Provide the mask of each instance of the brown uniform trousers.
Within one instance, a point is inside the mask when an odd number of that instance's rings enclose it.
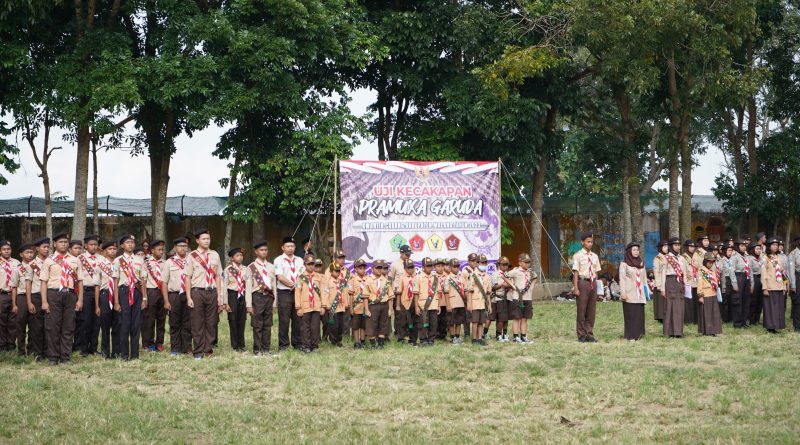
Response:
[[[228,304],[231,310],[227,315],[229,324],[231,345],[233,350],[244,351],[245,347],[245,329],[247,317],[245,295],[238,296],[238,291],[232,290],[227,290],[227,296]]]
[[[73,338],[75,326],[75,306],[77,302],[77,295],[72,291],[67,291],[63,292],[55,289],[47,289],[47,299],[49,307],[49,313],[45,315],[45,326],[47,333],[48,356],[51,361],[59,361],[66,362],[70,361],[70,355],[72,351]]]
[[[320,312],[313,311],[303,314],[300,318],[300,325],[302,337],[302,344],[305,349],[315,350],[319,348],[320,338]]]
[[[596,289],[589,280],[579,278],[578,283],[580,294],[577,298],[577,310],[576,329],[578,337],[593,336],[593,328],[595,321],[595,317],[597,297]]]
[[[143,311],[142,348],[148,348],[164,345],[166,315],[166,311],[164,305],[163,295],[160,288],[147,288],[148,307]]]
[[[168,297],[170,302],[171,308],[169,312],[169,320],[170,346],[171,352],[182,354],[192,352],[192,347],[191,310],[187,305],[186,293],[169,292]]]
[[[17,316],[17,342],[19,355],[27,353],[36,357],[45,357],[46,348],[45,344],[44,325],[45,316],[41,308],[42,297],[39,292],[31,294],[31,301],[34,306],[36,313],[31,315],[27,309],[26,295],[18,295],[17,300],[18,311]],[[27,350],[26,347],[26,330],[27,332]]]
[[[16,333],[16,327],[17,323],[14,315],[12,312],[12,303],[11,294],[4,291],[0,292],[0,351],[13,351],[15,347]]]
[[[251,319],[251,324],[253,331],[253,350],[255,354],[268,352],[271,345],[271,332],[273,325],[273,313],[274,297],[271,292],[267,294],[260,292],[252,292],[252,303],[253,313]]]
[[[202,354],[209,354],[213,352],[213,344],[215,340],[218,316],[218,299],[217,290],[208,290],[200,288],[194,288],[191,290],[194,307],[191,311],[191,330],[194,343],[193,354],[197,355]]]

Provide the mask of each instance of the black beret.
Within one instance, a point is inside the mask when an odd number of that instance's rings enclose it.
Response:
[[[265,240],[259,240],[253,244],[253,249],[258,249],[262,247],[268,247],[268,242]]]
[[[50,242],[50,238],[46,237],[42,237],[35,239],[31,244],[36,247],[37,247],[43,244],[49,244]]]
[[[755,248],[760,246],[761,245],[754,241],[748,244],[748,250],[753,250]]]
[[[282,245],[284,244],[291,243],[295,243],[294,238],[291,236],[287,236],[282,239]]]
[[[80,240],[73,240],[69,241],[69,247],[72,247],[76,245],[83,246],[83,242]]]
[[[405,254],[411,254],[412,252],[410,246],[406,245],[404,245],[400,247],[399,252]]]
[[[105,250],[106,249],[110,247],[115,246],[117,245],[116,241],[111,240],[105,242],[101,245],[101,249]]]
[[[583,232],[581,235],[581,236],[580,240],[583,241],[588,238],[593,238],[594,236],[592,232]]]
[[[661,247],[665,245],[669,245],[669,244],[668,240],[663,239],[659,241],[657,246],[660,248]]]
[[[240,247],[234,247],[228,251],[228,256],[231,257],[232,257],[238,253],[244,253],[242,248]]]
[[[702,240],[707,239],[709,239],[708,235],[702,235],[698,237],[696,241],[697,244],[700,244]]]
[[[58,241],[62,239],[69,239],[67,232],[61,232],[63,233],[59,233],[53,236],[52,240],[54,242]]]
[[[101,238],[97,235],[95,234],[92,234],[85,236],[83,240],[85,242],[83,243],[88,243],[90,241],[97,241],[98,243],[101,242]]]
[[[162,240],[154,240],[149,242],[149,247],[152,248],[162,245],[165,245],[165,242]]]
[[[188,244],[189,240],[188,238],[184,236],[185,237],[179,237],[175,239],[172,241],[172,245],[175,246],[179,244]]]
[[[684,243],[684,247],[695,247],[696,245],[696,243],[692,240],[690,239],[686,239]]]
[[[135,236],[132,234],[126,234],[122,236],[121,236],[119,240],[119,244],[122,244],[127,241],[130,240],[135,242]]]
[[[669,244],[671,245],[675,244],[679,244],[681,243],[679,238],[677,237],[673,237],[669,239]]]
[[[210,234],[207,228],[202,228],[194,231],[193,234],[195,238],[199,238],[201,235],[206,234]]]
[[[767,244],[776,244],[780,243],[780,240],[776,237],[772,237],[768,240]]]
[[[8,240],[3,240],[1,241],[0,242],[0,247],[4,247],[7,246],[11,247],[12,245],[10,241]]]
[[[21,253],[27,250],[32,250],[33,246],[31,244],[27,243],[22,245],[19,247],[19,252]]]
[[[141,247],[135,247],[133,251],[134,254],[143,253],[144,251],[145,250]]]

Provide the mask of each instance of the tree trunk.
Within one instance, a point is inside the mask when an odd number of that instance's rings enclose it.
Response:
[[[234,165],[231,172],[231,176],[229,182],[228,202],[231,202],[235,196],[237,188],[237,179],[240,162],[240,158],[237,153],[234,158]],[[233,222],[231,215],[226,215],[225,220],[224,251],[226,254],[231,247],[232,238]]]
[[[46,227],[46,236],[52,239],[53,235],[52,199],[50,187],[49,176],[45,167],[42,172],[42,178],[44,190],[44,203],[45,207]]]
[[[681,196],[680,219],[680,231],[682,239],[688,239],[692,237],[692,179],[691,175],[693,166],[692,151],[689,146],[688,135],[689,120],[688,113],[684,113],[682,118],[681,133],[681,143],[680,147],[681,153],[681,183],[682,187]]]
[[[629,184],[630,216],[631,220],[633,241],[643,246],[644,240],[644,227],[643,214],[640,195],[640,184],[638,175],[634,175],[629,177]],[[635,156],[631,156],[632,159],[629,159],[629,164],[634,166],[632,171],[637,173]]]
[[[151,179],[151,219],[153,238],[163,240],[166,236],[166,230],[165,211],[169,180],[169,169],[171,158],[170,154],[166,151],[162,149],[156,149],[155,153],[151,148],[150,155]]]
[[[633,231],[631,218],[630,195],[629,178],[630,174],[629,161],[627,157],[624,157],[622,163],[622,207],[623,233],[624,241],[626,245],[632,241],[633,237],[632,231]]]
[[[253,224],[253,242],[259,241],[264,239],[265,223],[265,214],[262,208],[258,214],[257,219]],[[274,248],[276,246],[270,246],[270,248]]]
[[[99,222],[99,216],[98,183],[97,185],[98,178],[97,155],[97,141],[92,138],[92,150],[93,186],[93,234],[100,235]]]
[[[786,251],[787,255],[791,248],[791,243],[792,241],[791,234],[793,227],[794,221],[794,217],[790,215],[787,217],[786,224],[786,230],[784,239],[786,244]]]
[[[531,204],[532,212],[530,220],[530,232],[532,239],[531,252],[532,268],[540,277],[545,275],[543,268],[544,261],[540,258],[542,250],[542,231],[546,229],[543,224],[543,212],[545,179],[546,175],[547,153],[546,153],[549,141],[549,136],[554,127],[559,107],[551,106],[546,115],[540,120],[539,124],[546,136],[538,148],[538,152],[539,156],[537,168],[532,177],[532,206]]]
[[[747,131],[747,149],[749,166],[749,173],[751,177],[756,177],[758,173],[758,158],[756,148],[756,130],[758,122],[756,99],[752,94],[747,101],[748,126]],[[751,235],[758,231],[758,215],[754,212],[749,215],[749,228]],[[748,66],[754,66],[754,52],[752,39],[748,39],[747,44],[747,50]]]
[[[90,152],[90,130],[88,126],[81,124],[77,130],[77,144],[76,167],[73,219],[72,225],[71,238],[81,240],[85,237],[86,224],[88,189],[88,167]]]
[[[679,206],[679,197],[678,182],[679,178],[678,157],[678,152],[677,147],[673,147],[669,167],[669,237],[680,237],[679,214],[678,210]]]

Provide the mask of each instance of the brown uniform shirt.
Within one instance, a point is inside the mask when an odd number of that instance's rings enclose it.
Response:
[[[99,282],[100,290],[109,290],[111,286],[113,286],[112,282],[114,273],[114,263],[105,257],[103,256],[98,256],[97,261],[97,268],[100,278]]]
[[[462,276],[459,274],[452,273],[447,276],[445,284],[445,288],[447,296],[447,306],[449,310],[456,308],[461,308],[465,307],[466,294],[464,292],[464,285]]]
[[[411,309],[414,300],[415,284],[415,275],[409,275],[405,272],[396,279],[395,280],[395,292],[400,294],[396,306],[397,310],[401,307],[406,310]]]
[[[349,289],[349,305],[352,309],[352,314],[363,314],[368,300],[375,295],[375,288],[373,278],[366,275],[362,278],[355,273],[350,280],[348,285]]]
[[[333,310],[333,305],[334,301],[337,301],[335,313],[341,313],[346,311],[348,304],[348,296],[347,281],[340,275],[340,279],[333,279],[329,274],[326,281],[324,279],[323,303],[323,307]]]
[[[322,287],[323,283],[322,275],[315,272],[310,273],[312,274],[305,273],[299,276],[297,280],[299,286],[295,288],[295,309],[299,310],[301,314],[313,312],[320,312],[323,304],[322,295]]]
[[[647,275],[644,267],[640,268],[631,267],[626,262],[621,262],[619,268],[619,280],[621,300],[627,303],[646,304],[646,297],[643,286],[646,285]]]
[[[144,268],[144,262],[142,258],[136,255],[127,256],[124,254],[117,257],[114,261],[114,267],[113,269],[114,277],[119,279],[118,286],[138,286],[142,280],[146,278],[147,271]]]
[[[579,278],[584,279],[596,279],[597,275],[601,269],[599,258],[595,253],[590,251],[588,252],[583,248],[582,248],[573,255],[573,259],[572,270],[578,273]]]
[[[210,250],[203,254],[196,250],[187,255],[186,265],[184,269],[185,276],[189,278],[191,287],[204,289],[209,287],[216,288],[216,277],[222,278],[223,272],[220,258],[216,251]],[[223,289],[216,289],[217,291],[219,304],[226,304],[223,295]],[[210,269],[211,273],[210,277],[206,278],[206,266]],[[201,265],[196,258],[197,255],[205,264],[205,266]]]
[[[150,256],[144,260],[144,271],[147,289],[161,289],[162,284],[164,283],[163,270],[164,261]]]
[[[243,265],[238,267],[232,263],[225,268],[223,276],[223,284],[227,290],[238,291],[238,284],[237,275],[241,277],[242,283],[242,296],[244,296],[248,282],[252,279],[250,269]]]
[[[429,297],[431,300],[427,310],[436,310],[438,307],[438,296],[437,289],[439,289],[442,283],[438,283],[438,279],[435,280],[436,274],[432,273],[428,275],[423,272],[416,277],[416,282],[414,286],[414,292],[418,293],[417,301],[418,309],[421,311],[425,310],[425,306]],[[435,288],[433,281],[437,281]]]
[[[763,290],[772,291],[786,291],[786,280],[788,280],[788,266],[784,258],[777,255],[773,257],[766,255],[762,255],[760,262],[761,262],[761,282]],[[778,272],[780,272],[780,281],[778,278]]]
[[[32,262],[28,265],[29,269],[29,276],[28,278],[31,282],[31,293],[41,293],[41,280],[40,278],[41,272],[44,266],[44,260],[37,255]]]
[[[53,289],[57,290],[61,288],[61,274],[62,270],[61,261],[56,261],[60,256],[56,254],[47,258],[44,262],[42,270],[39,279],[46,282],[47,289]],[[65,254],[63,260],[69,270],[66,282],[66,288],[73,289],[77,291],[76,286],[83,269],[78,258],[69,254]]]
[[[174,255],[162,263],[161,266],[162,281],[167,284],[167,292],[180,292],[183,287],[184,270],[186,262],[185,258],[181,259],[178,255]]]
[[[390,266],[388,273],[388,278],[392,278],[396,281],[401,277],[405,275],[404,264],[403,260],[399,259],[393,262]]]
[[[0,291],[11,293],[12,288],[17,288],[21,279],[19,270],[14,259],[7,260],[0,258]]]
[[[35,281],[33,279],[31,267],[30,268],[31,263],[17,262],[16,267],[18,271],[19,275],[17,290],[17,295],[25,295],[27,291],[27,283]]]
[[[97,262],[101,255],[97,254],[90,254],[87,252],[83,252],[78,258],[81,262],[82,267],[81,280],[84,287],[89,286],[95,286],[99,285],[100,279],[100,275],[97,266]]]
[[[691,285],[691,287],[696,288],[697,286],[697,280],[700,269],[695,265],[694,261],[694,257],[687,254],[688,253],[684,253],[680,256],[685,265],[685,269],[689,272],[685,277],[685,283]]]
[[[708,269],[703,266],[698,272],[698,296],[706,298],[716,298],[716,291],[712,286],[711,282],[705,278],[703,271],[710,276],[715,276],[716,272]]]
[[[534,291],[533,281],[537,279],[537,274],[530,269],[525,271],[518,267],[507,272],[506,276],[513,285],[515,289],[509,290],[508,294],[509,298],[519,299],[519,291],[527,289],[522,296],[523,301],[533,301],[533,289]]]
[[[487,309],[486,302],[486,297],[490,296],[492,285],[492,277],[487,273],[476,271],[473,275],[473,291],[468,300],[467,309],[470,311]],[[475,278],[477,278],[485,292],[486,296],[482,293],[477,283],[475,283]]]
[[[382,276],[378,278],[373,277],[374,289],[374,293],[370,297],[370,303],[385,303],[389,302],[394,299],[394,292],[390,283],[389,278],[385,276]]]
[[[245,295],[247,307],[252,307],[252,296],[253,292],[260,292],[266,294],[272,292],[275,297],[277,285],[276,280],[275,267],[268,261],[263,262],[256,260],[248,266],[246,293]],[[259,284],[259,281],[264,282],[263,286]]]

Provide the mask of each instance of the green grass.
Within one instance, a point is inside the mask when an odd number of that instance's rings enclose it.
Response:
[[[721,338],[700,338],[690,325],[683,340],[661,338],[659,326],[648,317],[649,336],[635,344],[621,339],[622,313],[619,303],[599,304],[596,331],[601,344],[578,344],[574,339],[574,303],[543,303],[536,306],[530,328],[535,345],[491,344],[489,348],[441,345],[421,350],[394,345],[382,351],[337,350],[326,344],[318,355],[288,352],[272,357],[255,358],[230,351],[225,320],[220,324],[221,347],[212,359],[200,361],[143,352],[141,361],[125,362],[75,357],[71,365],[51,367],[7,354],[0,356],[0,379],[5,382],[0,400],[0,443],[378,443],[733,443],[797,443],[800,431],[797,414],[800,410],[800,335],[788,331],[774,336],[759,328],[736,332],[727,325]]]

